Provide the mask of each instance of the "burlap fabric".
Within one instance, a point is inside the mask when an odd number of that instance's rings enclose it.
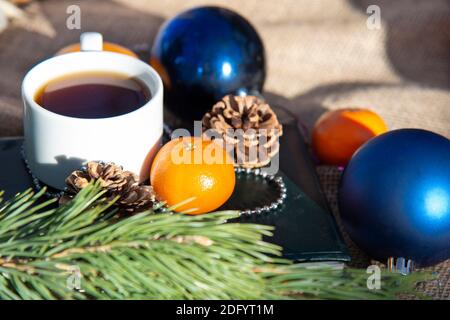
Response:
[[[53,54],[64,45],[77,41],[81,31],[97,30],[104,34],[105,39],[142,51],[145,55],[159,27],[165,19],[184,9],[201,4],[218,4],[237,10],[254,24],[265,42],[268,60],[268,75],[264,94],[269,102],[289,108],[310,130],[316,120],[325,110],[351,106],[369,107],[379,113],[391,128],[416,127],[428,129],[450,137],[450,3],[446,0],[399,0],[395,1],[355,0],[279,0],[275,1],[241,0],[218,1],[172,0],[161,1],[141,0],[93,1],[50,0],[33,2],[25,8],[26,19],[13,22],[0,36],[0,136],[22,135],[21,117],[20,83],[23,76],[30,67]],[[420,286],[421,290],[435,298],[450,299],[450,260],[430,269],[438,276],[437,280]],[[336,204],[336,195],[339,173],[336,168],[318,167],[319,176],[334,213],[339,221],[339,215]],[[66,29],[67,7],[73,4],[81,5],[81,30]],[[373,30],[367,27],[367,6],[377,4],[381,10],[381,28]],[[350,240],[342,230],[353,257],[352,265],[362,267],[371,262]]]

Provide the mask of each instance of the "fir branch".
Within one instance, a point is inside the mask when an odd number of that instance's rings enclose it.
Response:
[[[334,270],[330,268],[310,269],[301,264],[294,264],[280,258],[281,247],[262,241],[262,235],[270,236],[272,228],[268,226],[225,222],[237,216],[236,212],[228,211],[196,216],[148,211],[124,218],[118,219],[111,203],[104,200],[98,184],[91,184],[80,192],[72,201],[57,208],[51,206],[55,200],[39,202],[44,192],[34,193],[29,189],[0,206],[0,298],[5,299],[250,299],[316,298],[347,299],[394,298],[398,292],[412,293],[415,283],[423,278],[420,274],[407,277],[389,273],[383,276],[381,290],[368,290],[366,286],[367,274],[362,270]],[[74,275],[74,270],[81,270],[81,291],[71,290],[66,284],[67,278]]]

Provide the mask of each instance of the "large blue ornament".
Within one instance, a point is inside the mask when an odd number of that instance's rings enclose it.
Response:
[[[165,103],[181,115],[190,118],[199,118],[226,94],[240,94],[261,92],[266,75],[264,47],[259,35],[246,19],[234,12],[223,8],[215,7],[199,7],[181,13],[165,23],[157,34],[151,53],[151,64],[159,72],[165,85]]]
[[[339,194],[339,207],[344,225],[349,235],[356,244],[374,258],[384,262],[387,257],[401,257],[414,260],[419,266],[428,266],[450,258],[450,141],[444,137],[428,131],[416,129],[402,129],[389,132],[372,139],[357,151],[345,169],[341,182]]]

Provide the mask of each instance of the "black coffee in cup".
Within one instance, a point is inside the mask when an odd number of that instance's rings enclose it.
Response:
[[[73,73],[57,78],[51,80],[41,87],[35,95],[34,100],[42,107],[52,112],[65,116],[80,118],[104,118],[113,117],[129,113],[145,105],[151,98],[151,94],[147,87],[138,79],[130,77],[124,74],[102,71],[97,72],[83,72]]]

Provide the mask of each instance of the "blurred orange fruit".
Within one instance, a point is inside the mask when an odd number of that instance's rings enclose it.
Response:
[[[105,51],[114,52],[131,56],[137,58],[139,57],[132,51],[127,48],[120,45],[108,42],[103,42],[103,50]],[[80,50],[80,43],[76,43],[67,46],[59,50],[55,55],[59,55],[67,53],[75,52],[79,52]]]
[[[163,82],[165,88],[170,89],[171,87],[171,83],[170,78],[167,71],[163,65],[157,58],[153,57],[152,56],[149,62],[151,66],[155,69],[160,76]]]
[[[192,200],[177,207],[173,210],[193,214],[198,214],[210,212],[218,208],[228,200],[234,190],[235,182],[235,176],[233,162],[224,149],[214,142],[192,137],[185,137],[172,140],[163,146],[156,155],[151,167],[150,176],[150,182],[159,198],[166,202],[168,206],[174,206],[192,198]]]
[[[312,137],[312,147],[315,154],[322,164],[345,166],[348,162],[356,150],[363,144],[370,139],[387,131],[387,126],[381,117],[375,113],[367,109],[359,108],[347,108],[329,111],[319,118],[314,127]]]

